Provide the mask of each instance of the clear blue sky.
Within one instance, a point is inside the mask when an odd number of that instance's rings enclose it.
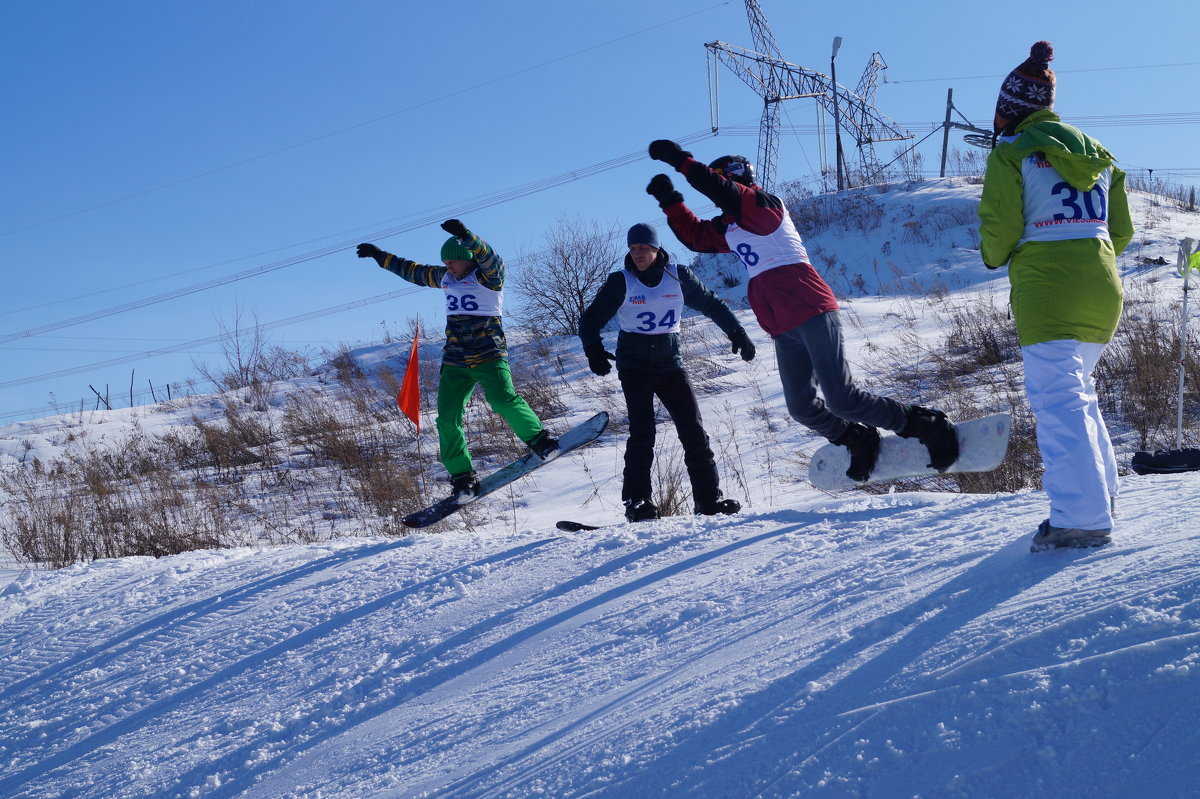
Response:
[[[434,263],[444,235],[434,220],[458,215],[510,260],[536,249],[559,215],[622,225],[662,219],[642,187],[662,166],[644,159],[488,208],[467,210],[484,198],[641,151],[653,138],[678,138],[710,128],[705,41],[752,46],[743,3],[706,0],[412,3],[377,0],[164,3],[141,0],[62,1],[0,5],[3,183],[0,194],[1,338],[97,313],[253,269],[298,261],[265,274],[0,345],[0,424],[20,410],[48,407],[51,391],[65,409],[92,395],[87,386],[127,395],[132,371],[137,391],[193,377],[193,359],[219,360],[215,344],[16,385],[12,383],[215,336],[242,310],[266,325],[410,288],[352,251],[364,239],[415,260]],[[1100,138],[1126,166],[1185,183],[1199,176],[1196,13],[1175,2],[1093,2],[1042,14],[964,3],[816,3],[765,0],[764,7],[785,59],[827,73],[833,36],[845,39],[837,60],[839,83],[853,87],[874,50],[889,64],[878,108],[921,138],[943,120],[947,88],[964,114],[986,127],[1001,77],[1022,61],[1037,38],[1053,41],[1059,78],[1056,110]],[[418,313],[441,329],[441,298],[436,290],[417,290],[401,297],[268,330],[272,343],[297,347],[378,341],[384,324],[397,333]],[[723,67],[720,74],[722,134],[689,147],[704,161],[731,151],[754,157],[761,100]],[[782,179],[806,177],[819,167],[819,145],[811,134],[784,134],[778,170]],[[818,118],[814,101],[785,104],[783,123],[810,129]],[[936,175],[941,133],[921,145],[927,173]]]

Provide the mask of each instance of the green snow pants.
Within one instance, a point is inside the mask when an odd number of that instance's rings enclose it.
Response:
[[[467,447],[463,427],[463,421],[466,405],[476,385],[482,384],[485,397],[494,411],[499,414],[522,441],[529,442],[543,430],[541,422],[525,400],[515,392],[507,359],[497,359],[470,368],[443,364],[441,368],[438,396],[438,414],[436,424],[438,430],[441,460],[451,476],[473,471],[473,463]]]

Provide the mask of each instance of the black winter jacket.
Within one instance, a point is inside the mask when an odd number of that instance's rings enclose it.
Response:
[[[652,371],[683,368],[679,339],[677,333],[647,334],[619,331],[616,350],[616,367],[618,371]],[[606,324],[616,315],[626,296],[626,284],[622,271],[612,272],[581,317],[578,332],[585,348],[590,344],[602,343],[601,334]],[[707,316],[730,336],[743,328],[725,302],[704,286],[688,266],[676,265],[685,305]],[[663,269],[668,263],[666,252],[660,250],[657,261],[644,272],[639,273],[630,256],[626,256],[625,269],[631,272],[645,285],[655,287],[664,279],[672,279]]]

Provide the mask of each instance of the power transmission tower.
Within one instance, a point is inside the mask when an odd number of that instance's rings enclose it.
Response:
[[[877,166],[873,148],[875,142],[908,140],[914,136],[874,108],[874,98],[879,72],[887,67],[879,53],[875,53],[855,92],[845,88],[825,74],[799,66],[784,60],[758,0],[744,0],[755,50],[748,50],[719,40],[704,44],[710,55],[710,106],[713,116],[713,132],[718,130],[718,104],[715,60],[724,64],[756,92],[765,101],[760,126],[757,171],[760,185],[769,190],[774,182],[779,146],[779,108],[782,101],[803,98],[813,98],[831,115],[836,114],[839,128],[844,127],[857,143],[865,171],[870,175]]]

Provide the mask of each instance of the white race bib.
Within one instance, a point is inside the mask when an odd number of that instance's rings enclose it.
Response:
[[[503,291],[497,291],[484,287],[478,282],[475,268],[460,280],[456,280],[448,270],[441,281],[441,288],[445,291],[446,305],[446,314],[451,315],[463,315],[493,317],[502,317]]]
[[[664,267],[664,275],[656,287],[647,287],[628,269],[623,270],[626,286],[625,300],[618,311],[617,318],[621,330],[632,333],[651,334],[677,333],[680,329],[680,319],[684,305],[681,286],[675,265],[669,264]]]
[[[782,223],[773,233],[763,236],[751,233],[734,224],[729,225],[725,235],[726,241],[731,250],[747,269],[748,277],[752,278],[775,267],[788,264],[809,263],[807,252],[802,240],[785,208]]]
[[[1093,187],[1086,191],[1080,191],[1064,180],[1059,172],[1039,153],[1035,153],[1022,160],[1024,230],[1018,246],[1028,241],[1046,241],[1093,238],[1110,240],[1107,219],[1111,178],[1111,167],[1104,170]]]

